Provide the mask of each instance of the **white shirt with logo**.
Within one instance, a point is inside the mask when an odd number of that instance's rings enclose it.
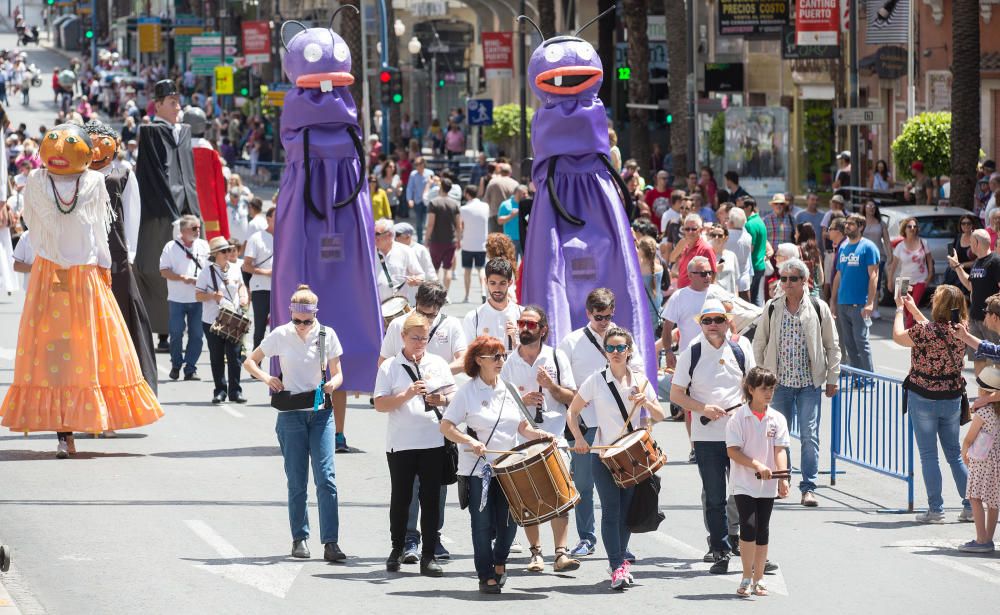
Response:
[[[643,374],[632,371],[627,372],[624,382],[615,379],[609,368],[591,375],[579,388],[578,394],[584,402],[593,402],[598,430],[593,445],[609,445],[626,433],[625,421],[618,404],[608,385],[609,383],[616,388],[624,405],[626,415],[630,413],[634,404],[629,399],[630,395],[641,390],[650,401],[656,400],[656,391]],[[643,408],[632,414],[631,424],[634,429],[640,428],[642,418],[647,414]]]
[[[439,313],[437,317],[431,325],[431,333],[427,348],[427,352],[442,358],[449,364],[455,360],[455,355],[466,350],[468,345],[459,319]],[[387,359],[395,356],[401,352],[403,347],[402,332],[408,314],[404,314],[391,321],[387,329],[381,345],[380,356]]]
[[[726,447],[739,447],[744,454],[750,458],[759,461],[772,470],[776,470],[775,447],[789,447],[790,441],[786,419],[778,412],[769,406],[762,419],[758,419],[745,404],[730,417],[726,430]],[[756,498],[777,498],[777,479],[765,480],[756,478],[754,469],[737,463],[730,463],[730,488],[734,495],[746,495]]]
[[[693,373],[693,377],[689,377],[692,351],[690,346],[679,355],[671,384],[684,388],[690,385],[689,396],[704,404],[718,406],[724,410],[736,405],[741,405],[743,400],[742,386],[743,374],[735,355],[729,343],[725,342],[717,349],[701,335],[696,341],[701,346],[701,355]],[[703,425],[700,419],[705,415],[693,412],[691,426],[691,441],[703,441],[724,442],[726,438],[726,427],[730,416],[725,416]],[[746,372],[755,366],[754,355],[750,341],[741,336],[738,342],[739,347],[743,352]]]
[[[402,406],[388,413],[386,437],[386,451],[392,453],[397,451],[435,448],[445,446],[436,414],[426,406],[422,397],[418,395],[406,401]],[[408,366],[416,377],[427,382],[428,391],[455,383],[448,364],[443,358],[427,352],[417,364],[408,359],[401,352],[379,366],[373,394],[375,398],[401,394],[414,382],[403,366]],[[444,408],[437,410],[443,413]]]
[[[195,239],[190,247],[183,246],[183,242],[179,240],[172,240],[165,245],[161,253],[159,265],[160,270],[169,270],[176,274],[196,278],[209,262],[209,245],[204,239]],[[195,286],[181,281],[167,279],[168,301],[180,303],[196,303]],[[185,247],[194,259],[189,258],[185,251]]]
[[[463,326],[468,344],[481,335],[487,335],[502,340],[507,347],[508,352],[518,347],[519,343],[515,336],[507,336],[506,325],[509,322],[515,323],[520,318],[523,308],[509,299],[504,310],[497,310],[488,301],[467,314],[464,319]]]
[[[501,371],[501,377],[515,388],[521,397],[530,392],[537,392],[542,389],[543,401],[540,407],[542,422],[536,424],[534,420],[538,409],[535,405],[525,405],[534,427],[556,435],[561,446],[567,445],[563,435],[566,424],[566,406],[556,400],[548,389],[543,389],[537,382],[538,369],[545,369],[551,378],[561,387],[575,389],[576,385],[568,359],[562,351],[542,344],[540,353],[533,363],[529,364],[522,358],[520,349],[510,354]]]
[[[502,378],[497,378],[496,385],[491,387],[478,377],[465,383],[458,389],[443,418],[458,426],[463,424],[474,431],[478,440],[491,450],[509,450],[518,444],[518,430],[521,422],[526,421]],[[464,445],[458,445],[459,459],[458,474],[465,476],[478,476],[484,462],[493,463],[499,455],[487,453],[484,460],[479,458]]]

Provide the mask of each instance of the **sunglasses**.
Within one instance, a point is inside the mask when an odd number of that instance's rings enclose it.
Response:
[[[779,279],[781,283],[787,283],[789,282],[796,283],[804,279],[800,276],[780,276]]]
[[[685,227],[684,226],[683,231],[687,233],[699,232],[701,229],[698,227]]]
[[[689,274],[690,275],[700,276],[705,278],[709,277],[714,273],[711,271],[690,271]]]
[[[192,227],[187,227],[188,230],[195,231],[200,231],[201,227],[199,226],[190,226]]]
[[[540,325],[540,323],[534,321],[522,320],[517,320],[517,324],[518,328],[522,328],[531,331],[538,329]]]
[[[918,228],[917,225],[911,224],[905,226],[905,227],[907,230],[916,229]]]
[[[500,362],[505,361],[507,357],[507,353],[498,353],[493,355],[479,355],[479,358],[491,359],[495,362]]]
[[[714,239],[719,238],[723,238],[725,234],[719,233],[711,233],[710,232],[709,237]]]
[[[592,314],[594,320],[598,322],[609,321],[609,323],[614,316],[613,311],[611,314],[605,315]]]
[[[236,248],[231,247],[227,247],[229,248],[223,248],[216,251],[218,253],[228,253],[232,252]]]
[[[298,326],[311,326],[315,321],[315,319],[301,319],[293,318],[292,321],[293,325]]]
[[[726,322],[727,318],[723,316],[716,316],[714,317],[705,317],[700,320],[700,323],[703,325],[722,324]]]
[[[967,221],[961,221],[960,224],[962,226],[972,225],[972,223],[973,222],[965,220]]]
[[[619,344],[615,345],[609,344],[605,344],[605,351],[608,353],[625,353],[630,347],[626,344]]]
[[[439,312],[426,312],[416,309],[415,312],[431,321],[433,321],[438,316]]]

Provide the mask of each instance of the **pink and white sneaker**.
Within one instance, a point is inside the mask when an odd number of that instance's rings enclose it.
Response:
[[[630,563],[626,561],[611,573],[611,589],[616,590],[622,590],[626,586],[630,586],[634,584],[634,580],[630,572]]]

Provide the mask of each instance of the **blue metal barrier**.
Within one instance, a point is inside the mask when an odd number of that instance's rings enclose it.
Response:
[[[902,380],[842,365],[838,391],[832,400],[830,451],[831,485],[836,485],[836,463],[840,459],[906,482],[908,487],[908,513],[914,510],[914,435],[912,426],[902,404]]]

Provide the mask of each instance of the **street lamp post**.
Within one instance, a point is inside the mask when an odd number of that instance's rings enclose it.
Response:
[[[519,124],[520,154],[522,162],[528,158],[528,146],[526,117],[527,97],[526,27],[523,19],[518,19],[519,40],[520,104],[520,120]],[[520,0],[520,15],[527,15],[526,0]],[[521,168],[520,175],[525,175],[525,169]],[[526,172],[530,175],[530,168]],[[520,167],[525,166],[521,163]]]
[[[416,36],[412,36],[407,46],[409,53],[413,56],[419,56],[422,46],[419,40]],[[411,76],[410,105],[410,112],[412,118],[413,110],[413,97],[415,91],[412,86],[414,80]],[[414,61],[411,64],[415,70],[416,61]]]
[[[378,0],[377,3],[380,17],[381,31],[380,62],[380,68],[384,70],[388,67],[388,18],[385,0]],[[380,137],[384,151],[389,152],[389,106],[384,103],[381,105],[382,117],[382,121]],[[388,87],[384,83],[381,87]]]

